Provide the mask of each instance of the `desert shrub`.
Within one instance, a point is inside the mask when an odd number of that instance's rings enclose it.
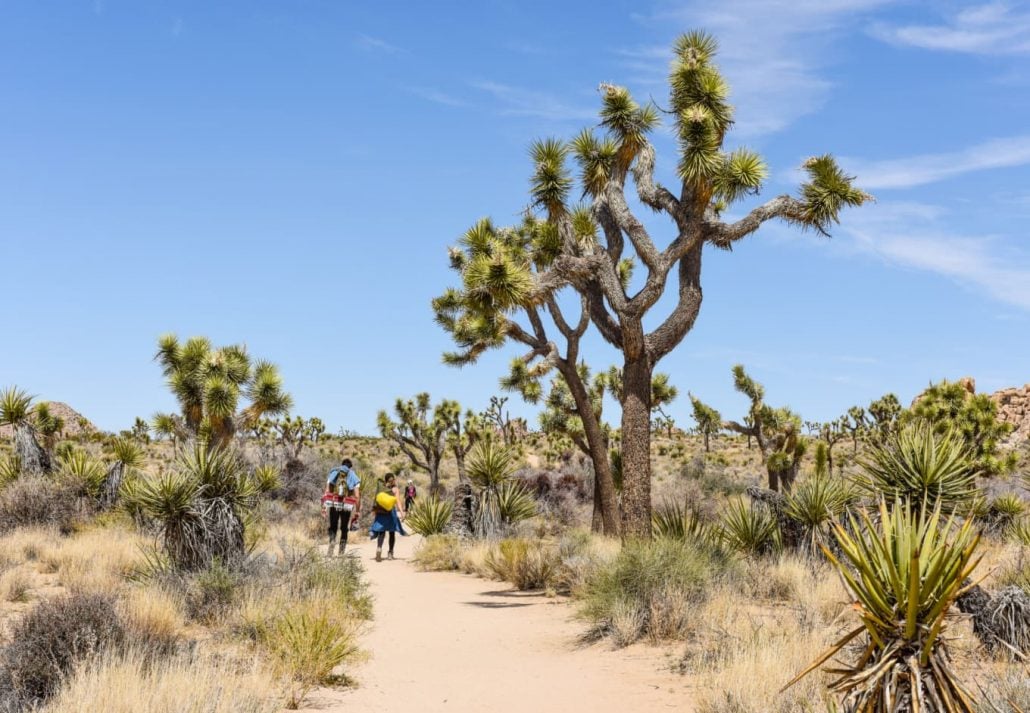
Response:
[[[75,670],[60,691],[40,713],[181,713],[185,711],[209,713],[277,713],[282,707],[274,677],[257,666],[244,667],[219,659],[205,657],[185,656],[155,661],[148,653],[131,650],[123,655],[111,653]]]
[[[1024,713],[1030,710],[1030,678],[1025,667],[1016,665],[1007,667],[1000,671],[994,671],[986,681],[981,684],[980,688],[981,698],[978,713]]]
[[[318,611],[317,601],[315,606],[287,611],[271,630],[265,642],[270,654],[290,684],[286,705],[289,709],[297,709],[313,687],[334,682],[334,669],[354,657],[358,653],[357,640],[358,632],[353,624],[323,611]]]
[[[97,594],[75,594],[41,602],[11,629],[9,642],[0,653],[0,689],[7,688],[11,699],[26,710],[51,697],[59,688],[63,680],[77,664],[122,643],[125,635],[124,625],[111,598]]]
[[[27,601],[31,582],[26,572],[20,568],[15,568],[8,571],[0,573],[0,601],[15,602],[22,602]]]
[[[723,544],[730,549],[751,556],[759,556],[777,551],[780,547],[779,529],[776,519],[767,509],[755,506],[741,498],[730,500],[722,511],[718,528],[718,537]]]
[[[415,566],[422,571],[449,571],[461,569],[463,554],[463,548],[460,539],[454,534],[436,534],[426,538],[415,552],[413,559]]]
[[[119,608],[125,623],[127,644],[141,654],[166,655],[175,651],[182,640],[185,627],[184,602],[179,594],[158,586],[136,588],[130,591],[126,597],[119,602]]]
[[[42,476],[22,476],[12,482],[0,492],[0,533],[23,527],[40,525],[57,527],[62,533],[67,534],[73,530],[78,511],[75,499],[62,492],[53,479]]]
[[[841,553],[840,559],[823,546],[824,552],[840,573],[854,600],[862,624],[850,631],[791,682],[797,681],[838,653],[853,640],[866,633],[863,652],[852,665],[835,662],[833,691],[841,697],[845,709],[884,713],[906,709],[913,698],[920,698],[926,711],[972,711],[971,698],[957,678],[947,652],[945,635],[950,609],[978,563],[976,550],[979,540],[972,518],[959,524],[954,518],[942,520],[940,503],[931,511],[924,505],[897,503],[891,512],[882,498],[876,519],[864,510],[849,518],[850,529],[834,522],[834,536]],[[933,706],[944,695],[951,699],[951,706]]]
[[[191,620],[208,623],[219,621],[238,599],[243,576],[239,570],[229,568],[219,560],[215,560],[208,568],[183,579],[184,595],[187,614]]]
[[[856,483],[874,497],[884,496],[887,501],[906,500],[912,503],[940,503],[945,510],[971,511],[979,496],[976,480],[980,473],[962,436],[952,431],[937,433],[929,423],[918,421],[903,427],[896,435],[872,447],[869,453],[860,463],[862,471]]]
[[[594,636],[611,636],[617,645],[626,645],[642,637],[658,640],[680,637],[686,629],[692,607],[705,598],[707,587],[725,567],[726,560],[713,557],[711,550],[695,542],[661,538],[651,541],[628,541],[611,561],[603,564],[590,576],[584,588],[582,616],[591,623]]]
[[[449,500],[441,500],[434,496],[427,499],[421,500],[416,503],[408,514],[405,523],[416,533],[427,537],[445,532],[451,520],[453,512],[453,502]]]
[[[522,538],[511,538],[502,540],[488,550],[484,562],[487,569],[493,576],[501,580],[511,582],[520,590],[541,589],[547,587],[559,567],[558,553],[555,548],[539,541]]]

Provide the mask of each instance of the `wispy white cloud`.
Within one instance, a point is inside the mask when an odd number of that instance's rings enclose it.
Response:
[[[1013,249],[1003,237],[990,235],[980,236],[956,233],[946,223],[947,213],[940,207],[921,204],[897,203],[879,205],[851,213],[838,232],[850,237],[858,250],[876,256],[889,264],[936,273],[1014,307],[1030,311],[1030,254]]]
[[[991,55],[1030,53],[1030,10],[1024,2],[1020,8],[1005,2],[992,2],[962,9],[942,24],[891,25],[880,23],[873,26],[873,35],[893,44],[935,50]]]
[[[1030,164],[1030,135],[1025,135],[991,140],[957,151],[878,161],[866,161],[859,159],[841,159],[848,170],[858,176],[860,185],[871,190],[905,188],[928,184],[972,172]]]
[[[471,86],[490,95],[498,104],[498,111],[501,115],[534,117],[554,121],[579,121],[596,119],[596,108],[570,104],[553,94],[512,86],[491,81],[474,81]]]
[[[396,54],[406,52],[403,48],[390,43],[381,38],[360,34],[354,41],[354,46],[362,50],[380,52],[391,54]]]
[[[430,87],[408,87],[407,90],[414,95],[431,102],[452,107],[464,107],[469,106],[467,102],[437,89]]]
[[[720,43],[719,63],[730,82],[737,111],[736,133],[745,137],[775,132],[783,129],[801,117],[820,109],[833,84],[822,75],[832,55],[832,43],[845,30],[866,13],[893,0],[725,0],[717,4],[703,0],[687,0],[664,5],[655,15],[639,18],[643,23],[684,28],[701,27],[715,34]],[[667,45],[623,50],[626,66],[635,71],[638,83],[652,82],[656,85],[664,82],[671,53]]]

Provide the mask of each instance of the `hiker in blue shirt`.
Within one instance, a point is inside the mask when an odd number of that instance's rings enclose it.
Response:
[[[323,502],[328,512],[328,533],[329,537],[328,556],[333,556],[336,548],[336,537],[338,529],[342,534],[339,551],[340,556],[344,554],[348,540],[351,518],[357,519],[360,515],[360,478],[354,470],[351,459],[344,459],[339,467],[332,468],[328,475]]]

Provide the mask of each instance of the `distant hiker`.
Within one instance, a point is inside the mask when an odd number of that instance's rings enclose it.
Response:
[[[415,486],[413,480],[409,479],[404,492],[404,507],[405,511],[410,510],[414,503],[417,496],[417,491]]]
[[[377,490],[373,505],[373,512],[375,516],[370,528],[370,538],[377,540],[376,562],[382,561],[382,548],[386,534],[389,533],[389,540],[388,559],[393,560],[396,533],[406,536],[406,531],[402,528],[401,520],[405,515],[404,508],[398,512],[399,500],[399,489],[396,483],[396,476],[392,473],[388,473]]]
[[[337,532],[342,533],[339,554],[344,554],[348,540],[351,518],[357,519],[360,515],[360,478],[354,470],[351,459],[343,459],[341,465],[330,470],[322,500],[323,506],[328,515],[328,556],[334,556]]]

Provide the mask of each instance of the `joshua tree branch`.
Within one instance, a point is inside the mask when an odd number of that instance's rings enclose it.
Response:
[[[804,204],[788,195],[782,195],[754,208],[745,218],[729,224],[706,217],[705,230],[707,240],[718,247],[729,248],[735,242],[754,232],[764,223],[774,218],[779,218],[792,222],[808,224],[805,218]]]

